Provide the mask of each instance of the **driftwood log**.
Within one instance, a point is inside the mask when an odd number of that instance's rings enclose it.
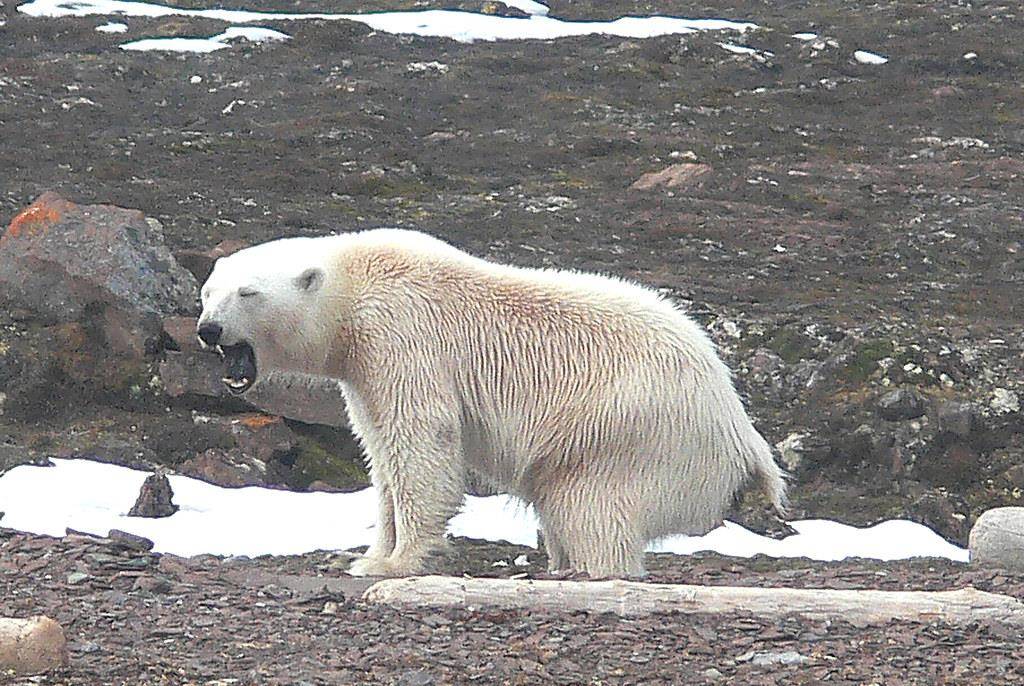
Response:
[[[976,590],[972,587],[939,592],[773,588],[652,584],[618,580],[586,582],[547,580],[508,580],[425,576],[380,581],[369,588],[363,596],[365,601],[401,607],[456,607],[470,609],[518,609],[547,612],[585,611],[599,613],[609,612],[625,617],[639,617],[668,612],[688,614],[741,614],[772,618],[795,615],[818,620],[841,620],[860,625],[879,624],[894,620],[956,624],[984,622],[1024,627],[1024,603],[1013,597]]]
[[[0,674],[7,672],[23,675],[39,674],[61,666],[67,662],[66,640],[62,628],[56,621],[44,616],[36,616],[26,619],[0,618]]]

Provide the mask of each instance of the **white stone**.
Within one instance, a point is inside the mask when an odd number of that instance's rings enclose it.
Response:
[[[1001,507],[988,510],[979,517],[972,528],[969,539],[970,558],[972,563],[1002,567],[1010,570],[1024,571],[1024,507]]]

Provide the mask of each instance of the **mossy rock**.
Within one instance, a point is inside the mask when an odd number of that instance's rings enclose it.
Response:
[[[349,432],[328,427],[301,424],[288,422],[298,437],[291,455],[291,470],[288,486],[298,490],[304,490],[317,481],[344,492],[358,490],[371,485],[363,462],[362,453],[354,437]]]

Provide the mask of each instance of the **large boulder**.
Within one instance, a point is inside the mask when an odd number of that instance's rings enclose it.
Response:
[[[170,315],[195,311],[198,289],[195,278],[177,263],[165,245],[160,224],[140,212],[107,205],[80,206],[53,193],[46,193],[14,218],[0,239],[0,307],[11,321],[0,341],[0,392],[6,396],[4,411],[29,416],[41,411],[40,400],[60,396],[52,387],[64,382],[103,390],[122,391],[147,385],[150,375],[148,367],[162,347],[162,320]]]
[[[1002,507],[987,510],[976,521],[970,533],[969,542],[970,557],[973,563],[995,566],[1019,572],[1024,572],[1024,507]]]
[[[27,312],[34,318],[54,323],[92,319],[108,334],[123,334],[128,340],[110,339],[122,346],[135,345],[135,327],[142,327],[153,336],[159,334],[162,316],[195,310],[198,286],[193,275],[178,264],[165,245],[160,222],[145,217],[142,212],[106,205],[80,206],[48,191],[15,217],[0,240],[0,296],[8,307]]]

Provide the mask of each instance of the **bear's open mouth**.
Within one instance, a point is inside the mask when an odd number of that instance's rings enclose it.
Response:
[[[225,364],[225,370],[222,380],[232,394],[241,394],[247,391],[255,382],[257,375],[257,368],[255,354],[253,349],[246,341],[234,345],[218,347]]]

